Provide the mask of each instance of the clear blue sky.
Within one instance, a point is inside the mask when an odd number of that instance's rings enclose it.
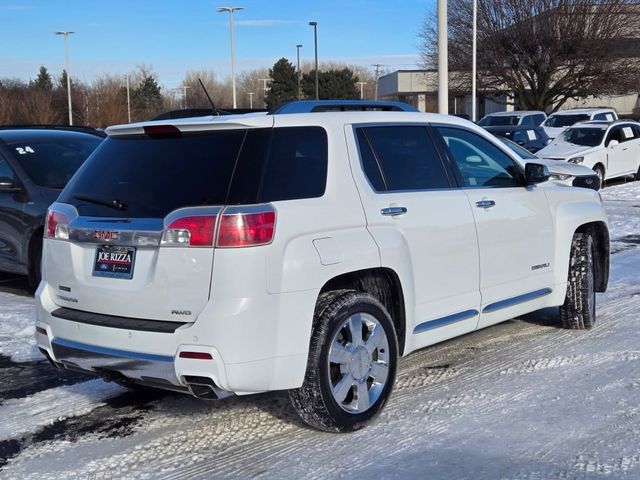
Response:
[[[238,71],[271,65],[283,55],[295,63],[295,44],[302,43],[301,57],[305,60],[313,59],[313,32],[308,22],[315,19],[318,23],[319,60],[330,60],[366,65],[381,63],[394,69],[414,67],[419,60],[417,34],[428,12],[435,8],[435,0],[317,0],[235,0],[231,2],[217,0],[0,0],[0,77],[14,77],[26,80],[35,76],[40,65],[45,65],[54,75],[61,72],[64,60],[63,39],[52,34],[56,30],[72,30],[78,32],[70,37],[71,74],[89,81],[103,73],[121,73],[133,70],[140,62],[152,67],[163,84],[170,87],[178,85],[186,71],[192,69],[211,69],[223,77],[230,73],[228,14],[216,13],[218,6],[241,6],[245,9],[234,14]]]

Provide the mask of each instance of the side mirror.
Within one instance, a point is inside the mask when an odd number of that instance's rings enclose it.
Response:
[[[547,166],[541,164],[535,163],[526,163],[525,168],[525,180],[527,184],[535,184],[544,182],[548,180],[550,176]]]
[[[611,148],[613,148],[620,144],[618,140],[610,140],[608,147]]]
[[[0,192],[13,192],[20,191],[21,187],[17,185],[16,184],[11,178],[5,177],[0,177]]]

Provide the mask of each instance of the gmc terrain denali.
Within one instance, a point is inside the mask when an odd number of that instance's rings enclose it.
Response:
[[[545,307],[560,306],[560,321],[566,328],[587,329],[595,323],[595,292],[605,291],[608,282],[609,248],[607,220],[597,191],[549,183],[547,167],[531,162],[522,169],[511,151],[483,129],[456,117],[398,111],[336,111],[293,113],[280,112],[161,121],[111,127],[106,140],[85,163],[50,208],[45,229],[43,279],[37,291],[37,342],[43,353],[58,367],[84,371],[133,386],[141,384],[212,398],[287,389],[294,407],[308,424],[329,431],[350,431],[362,426],[383,408],[393,387],[399,357],[423,347]]]

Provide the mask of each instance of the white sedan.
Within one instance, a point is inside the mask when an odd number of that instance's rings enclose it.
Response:
[[[550,180],[559,183],[571,186],[577,186],[599,190],[601,186],[601,183],[592,170],[582,165],[565,162],[561,162],[539,158],[536,154],[532,153],[521,146],[512,141],[502,137],[496,137],[519,157],[523,166],[527,163],[531,162],[546,165],[550,174]]]
[[[537,153],[540,158],[558,161],[566,161],[576,164],[581,164],[590,168],[604,181],[613,178],[634,175],[636,179],[640,179],[640,123],[628,121],[617,121],[611,122],[591,121],[577,124],[569,128],[551,143]]]

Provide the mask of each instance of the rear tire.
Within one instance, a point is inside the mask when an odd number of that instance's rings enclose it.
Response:
[[[381,411],[388,399],[394,385],[398,359],[398,347],[394,326],[390,316],[383,305],[370,295],[350,290],[339,290],[321,294],[316,305],[306,373],[302,387],[289,392],[290,401],[303,421],[318,429],[331,432],[343,432],[354,431],[363,427]]]
[[[589,329],[594,326],[596,319],[595,273],[593,237],[586,233],[576,233],[572,240],[566,297],[564,303],[560,308],[560,319],[562,327],[570,329]]]

